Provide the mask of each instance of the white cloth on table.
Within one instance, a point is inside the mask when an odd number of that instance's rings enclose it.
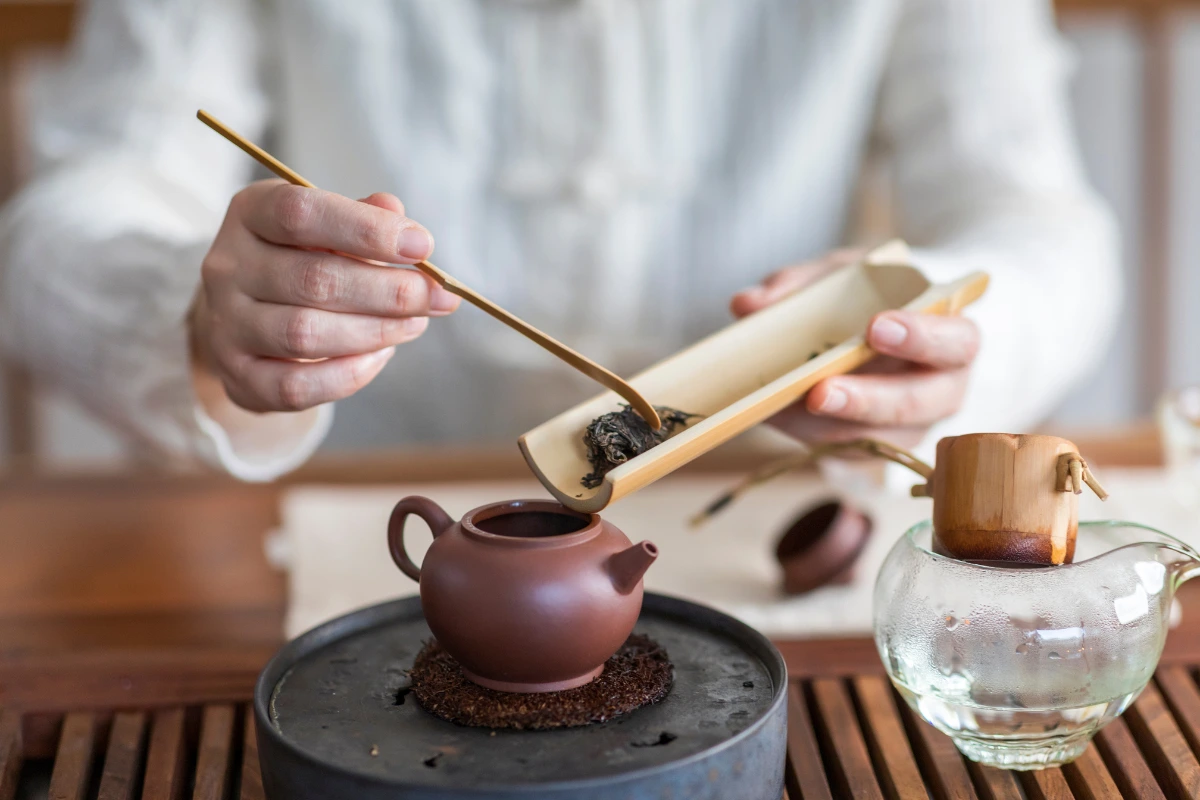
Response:
[[[826,587],[797,598],[783,597],[773,549],[786,524],[817,501],[834,495],[830,488],[812,477],[787,477],[750,491],[701,529],[688,529],[687,518],[729,486],[729,477],[672,476],[620,501],[603,515],[634,541],[648,539],[657,545],[661,555],[645,576],[646,589],[691,599],[733,615],[770,636],[789,638],[870,634],[874,578],[888,551],[911,525],[929,517],[931,500],[877,492],[861,494],[850,500],[874,520],[874,531],[848,585]],[[523,497],[545,495],[533,480],[354,489],[300,486],[285,495],[282,558],[289,572],[290,596],[287,623],[289,637],[357,607],[416,593],[416,585],[396,569],[387,552],[386,524],[393,505],[406,494],[424,494],[442,505],[454,519],[480,504]],[[1103,504],[1088,492],[1081,497],[1080,519],[1120,519],[1148,524],[1200,548],[1200,517],[1176,501],[1160,470],[1104,470],[1099,474],[1112,497]],[[421,521],[411,517],[405,541],[413,560],[419,564],[430,539]]]

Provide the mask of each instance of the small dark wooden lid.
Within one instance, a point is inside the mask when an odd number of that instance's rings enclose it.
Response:
[[[872,523],[866,516],[849,506],[836,500],[829,500],[805,511],[787,529],[777,544],[776,557],[782,568],[784,592],[789,595],[803,594],[826,585],[844,583],[852,577],[852,568],[865,546],[872,531]]]

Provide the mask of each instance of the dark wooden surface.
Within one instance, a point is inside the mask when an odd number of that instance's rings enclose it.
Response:
[[[103,706],[112,697],[151,692],[163,702],[196,702],[219,685],[235,692],[279,644],[286,605],[286,577],[267,562],[263,540],[279,523],[279,486],[248,485],[222,478],[142,474],[33,476],[11,475],[0,477],[0,704],[54,712],[76,707],[86,694]],[[529,476],[514,448],[505,451],[378,454],[347,467],[348,458],[319,458],[288,481],[327,484],[338,477],[349,483],[410,483]],[[797,676],[869,674],[880,669],[872,643],[865,638],[779,643]],[[1074,437],[1083,451],[1099,466],[1152,461],[1157,455],[1157,439],[1141,431],[1122,437]],[[1166,661],[1200,664],[1200,587],[1186,586],[1180,596],[1185,605],[1184,627],[1169,639]],[[745,453],[723,459],[706,459],[686,468],[696,472],[759,465],[762,458]],[[178,685],[160,681],[164,671],[181,677]]]
[[[261,796],[254,758],[245,759],[246,703],[258,672],[281,642],[286,579],[265,559],[263,539],[278,523],[279,486],[244,485],[223,478],[152,475],[9,476],[0,477],[0,798],[12,800],[19,777],[56,758],[50,782],[54,797],[229,797],[244,785],[244,797]],[[1129,796],[1182,796],[1197,787],[1196,747],[1200,742],[1200,694],[1190,665],[1200,664],[1200,595],[1184,586],[1184,623],[1169,638],[1156,689],[1100,737],[1095,753],[1066,771],[1029,779],[977,768],[964,762],[946,738],[916,720],[892,695],[871,640],[862,637],[779,642],[794,680],[789,751],[798,768],[787,778],[794,797],[882,796],[987,797],[1110,797],[1113,787]],[[344,472],[347,461],[319,459],[291,481],[388,484],[511,477],[528,473],[514,453],[379,454]],[[1158,443],[1143,430],[1130,435],[1073,438],[1097,465],[1153,463]],[[710,460],[690,468],[699,472],[741,462]]]
[[[53,800],[177,800],[188,797],[198,800],[261,800],[263,796],[252,715],[245,703],[212,703],[195,706],[178,706],[154,709],[138,708],[107,716],[84,711],[62,714],[53,725],[55,745],[52,759],[43,762],[43,754],[22,752],[19,748],[5,749],[0,738],[0,776],[49,772],[48,797]],[[0,800],[13,800],[20,788],[16,782],[0,783]]]
[[[0,0],[0,50],[43,45],[60,45],[68,40],[72,30],[77,8],[77,0]]]
[[[789,688],[789,727],[785,781],[789,797],[816,800],[840,798],[876,798],[892,800],[1114,800],[1122,798],[1181,800],[1200,796],[1200,772],[1195,739],[1200,690],[1195,667],[1164,667],[1126,714],[1101,731],[1093,745],[1074,764],[1027,774],[982,767],[963,758],[948,738],[917,718],[880,675],[794,679]],[[188,797],[204,800],[263,798],[252,714],[245,701],[160,706],[135,704],[117,712],[89,710],[59,713],[47,722],[49,751],[21,747],[21,714],[0,711],[0,800],[14,800],[23,772],[49,769],[49,798],[77,800],[153,800]]]
[[[261,667],[281,643],[286,597],[286,577],[266,562],[263,537],[278,524],[278,487],[242,485],[226,479],[143,476],[82,476],[53,478],[9,478],[0,484],[0,707],[22,712],[21,749],[34,759],[52,756],[59,745],[64,712],[95,712],[100,729],[111,723],[112,710],[246,700]],[[0,754],[11,740],[0,721]]]
[[[1200,0],[1054,0],[1054,5],[1059,12],[1069,13],[1116,12],[1127,12],[1141,14],[1151,14],[1200,8]]]
[[[846,797],[926,798],[1043,799],[1200,798],[1198,750],[1194,747],[1195,712],[1200,700],[1195,667],[1164,667],[1126,714],[1104,729],[1082,758],[1065,767],[1025,773],[1016,773],[982,767],[962,757],[949,739],[918,718],[893,691],[885,678],[872,675],[846,678],[813,677],[795,680],[789,697],[789,796],[809,798]],[[1178,702],[1167,699],[1173,696],[1186,698]]]
[[[95,696],[100,706],[123,694],[153,692],[165,702],[194,702],[211,697],[215,681],[233,693],[279,644],[286,604],[286,577],[267,562],[263,540],[279,523],[280,486],[246,485],[225,478],[147,474],[9,475],[0,477],[0,703],[56,713],[77,706],[83,695]],[[417,483],[529,476],[514,447],[495,451],[391,453],[320,458],[288,479],[288,483]],[[870,674],[880,667],[869,639],[835,639],[780,643],[796,676]],[[1102,436],[1072,436],[1083,452],[1098,466],[1154,463],[1160,454],[1153,428],[1144,426]],[[1183,627],[1169,638],[1165,659],[1169,663],[1200,663],[1200,585],[1187,585],[1180,595],[1185,607]],[[685,469],[696,472],[747,469],[762,463],[762,455],[727,449],[724,457],[703,459]],[[180,684],[162,683],[158,675],[177,670]]]

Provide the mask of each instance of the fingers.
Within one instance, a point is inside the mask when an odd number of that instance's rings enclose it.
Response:
[[[926,426],[950,416],[960,408],[967,385],[968,371],[964,369],[944,371],[915,371],[894,375],[846,375],[829,378],[815,386],[805,398],[805,408],[814,414],[877,427],[907,427]]]
[[[286,246],[326,249],[387,263],[414,263],[427,257],[433,250],[433,239],[423,227],[394,210],[395,204],[382,195],[372,195],[369,202],[359,202],[334,193],[275,181],[265,181],[250,185],[236,196],[232,205],[248,229],[267,241]]]
[[[202,288],[188,322],[199,366],[219,379],[230,399],[251,411],[294,411],[345,398],[369,383],[393,355],[395,346],[419,337],[430,317],[451,312],[460,302],[416,271],[365,263],[366,259],[391,264],[418,261],[432,250],[432,240],[422,227],[404,216],[404,205],[391,194],[374,194],[359,203],[339,195],[268,180],[249,186],[233,199],[224,223],[201,267]]]
[[[264,302],[383,317],[441,316],[454,311],[461,302],[458,298],[415,270],[373,265],[343,256],[321,251],[294,249],[260,242],[256,266],[240,271],[237,277],[239,289],[248,296]]]
[[[767,277],[760,285],[746,289],[734,295],[730,304],[730,310],[737,317],[747,316],[771,305],[800,289],[815,282],[836,268],[824,263],[812,263],[784,268]]]
[[[901,447],[912,447],[920,443],[927,431],[927,427],[879,427],[812,414],[801,405],[796,405],[778,414],[769,421],[772,426],[792,437],[808,443],[848,441],[865,438],[879,439]],[[859,458],[857,454],[850,452],[840,457],[847,458]]]
[[[402,202],[395,195],[388,193],[375,193],[359,201],[405,216],[405,208]]]
[[[877,352],[900,359],[939,369],[958,369],[972,363],[978,351],[980,340],[979,330],[972,320],[955,316],[943,317],[904,311],[886,311],[875,316],[868,329],[867,342]]]
[[[238,350],[253,356],[290,359],[319,359],[368,353],[417,339],[429,324],[426,317],[391,318],[339,313],[317,309],[287,305],[256,303],[255,309],[239,315],[237,326],[232,333],[233,343]]]
[[[331,359],[314,363],[244,357],[236,369],[240,380],[225,381],[226,391],[233,402],[250,411],[298,411],[349,397],[375,378],[395,353],[393,347],[377,352]]]
[[[748,288],[734,295],[730,303],[731,312],[739,318],[758,311],[811,284],[860,258],[862,250],[836,250],[817,261],[787,267],[770,275],[757,286]]]

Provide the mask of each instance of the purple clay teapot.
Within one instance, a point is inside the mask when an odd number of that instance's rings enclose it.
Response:
[[[413,495],[398,502],[387,527],[390,552],[399,569],[419,583],[423,611],[431,631],[447,652],[457,660],[467,678],[485,687],[506,692],[550,692],[577,687],[593,680],[630,634],[640,614],[643,594],[642,577],[658,555],[650,541],[633,544],[621,531],[594,514],[575,512],[553,501],[519,500],[484,505],[469,512],[457,523],[431,499]],[[410,513],[420,516],[435,536],[420,568],[413,563],[404,549],[404,526]]]

